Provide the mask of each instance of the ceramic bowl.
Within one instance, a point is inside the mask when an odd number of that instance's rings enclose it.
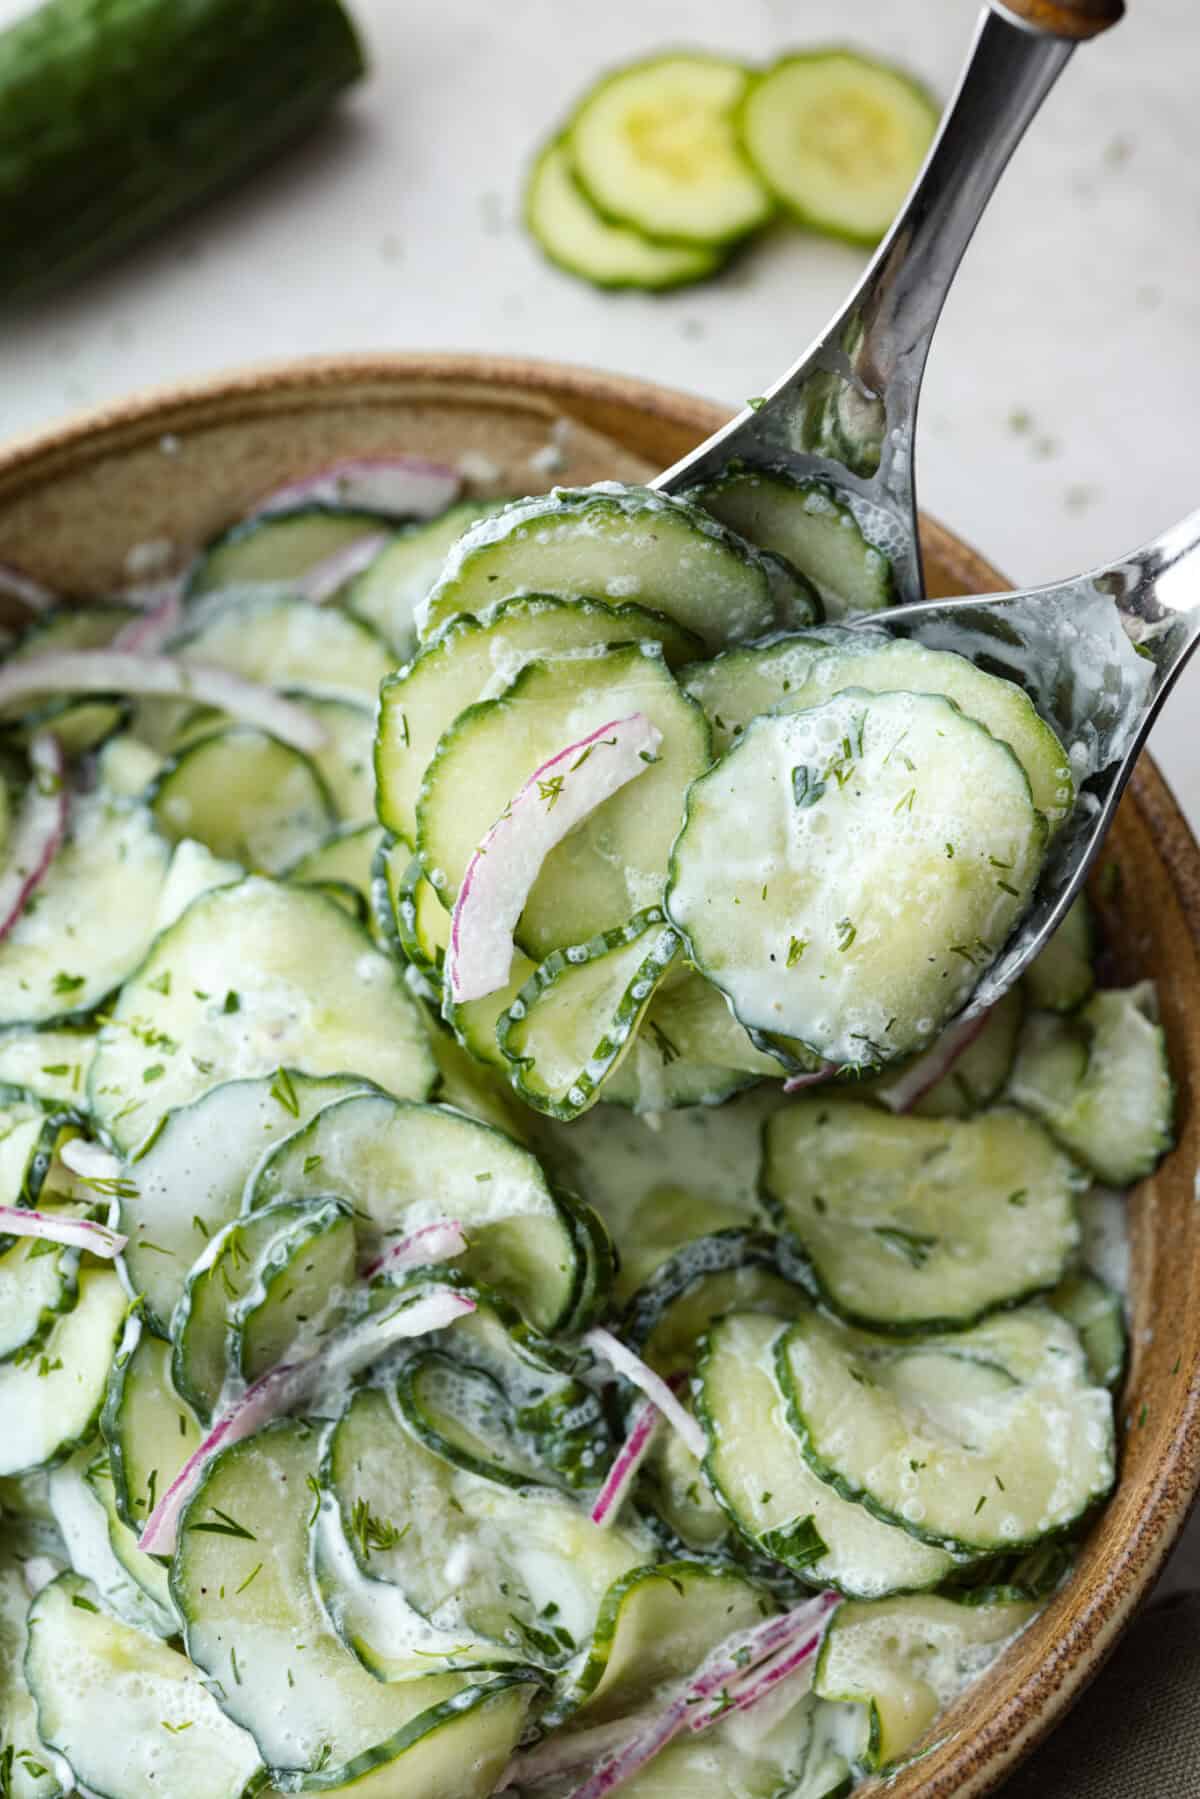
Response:
[[[464,464],[474,491],[524,493],[562,482],[641,478],[673,461],[724,420],[723,410],[698,398],[630,379],[546,363],[458,355],[370,355],[265,368],[131,400],[0,451],[0,556],[71,595],[98,596],[124,581],[130,546],[164,538],[183,553],[233,520],[255,496],[295,474],[342,456],[397,449]],[[1117,816],[1095,888],[1116,980],[1156,979],[1179,1090],[1180,1140],[1156,1174],[1130,1196],[1133,1353],[1120,1406],[1122,1445],[1119,1488],[1091,1531],[1072,1580],[1006,1654],[940,1719],[926,1755],[886,1784],[891,1799],[971,1799],[995,1787],[1062,1716],[1103,1662],[1161,1570],[1200,1484],[1200,1210],[1196,1186],[1200,1126],[1190,1098],[1200,1071],[1200,851],[1155,766],[1143,757]],[[934,595],[993,591],[1005,583],[983,559],[933,520],[923,521],[929,587]]]

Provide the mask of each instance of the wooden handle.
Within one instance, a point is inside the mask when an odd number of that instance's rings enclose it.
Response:
[[[1094,37],[1118,22],[1124,13],[1124,0],[1002,0],[999,10],[1033,29],[1058,37],[1081,41]]]

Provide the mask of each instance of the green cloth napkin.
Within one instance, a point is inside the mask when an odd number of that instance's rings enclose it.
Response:
[[[1200,1593],[1180,1593],[1150,1605],[1134,1623],[1118,1651],[1054,1735],[1002,1789],[1001,1799],[1200,1799]]]

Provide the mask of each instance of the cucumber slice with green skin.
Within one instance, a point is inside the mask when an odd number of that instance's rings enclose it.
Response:
[[[545,1717],[552,1727],[577,1714],[589,1725],[624,1716],[641,1707],[663,1686],[692,1674],[709,1652],[728,1637],[759,1624],[777,1608],[767,1591],[735,1571],[680,1560],[635,1569],[615,1581],[604,1599],[585,1659],[564,1682]]]
[[[1074,1327],[1081,1340],[1093,1381],[1111,1389],[1119,1387],[1126,1367],[1128,1343],[1123,1301],[1118,1293],[1086,1269],[1071,1272],[1047,1298],[1047,1304]]]
[[[682,1106],[719,1104],[734,1093],[764,1078],[778,1078],[781,1071],[777,1060],[757,1049],[718,991],[692,969],[669,974],[651,1000],[628,1055],[606,1080],[601,1097],[607,1102],[629,1106],[634,1112],[655,1113]]]
[[[575,1305],[584,1273],[568,1213],[553,1194],[534,1155],[498,1131],[443,1108],[398,1102],[383,1094],[367,1094],[330,1106],[268,1155],[246,1195],[249,1211],[285,1199],[322,1199],[334,1193],[352,1202],[364,1233],[405,1235],[431,1222],[453,1219],[461,1224],[471,1245],[454,1266],[468,1277],[495,1285],[542,1331],[560,1329]]]
[[[288,1067],[319,1077],[350,1069],[401,1097],[424,1098],[436,1075],[421,1016],[397,969],[337,905],[315,891],[255,877],[205,894],[157,938],[135,977],[127,981],[99,1038],[90,1078],[91,1105],[96,1121],[124,1151],[142,1144],[168,1110],[188,1103],[233,1076],[275,1075],[285,1109],[300,1123],[298,1098],[288,1093]]]
[[[64,1789],[53,1767],[53,1755],[38,1735],[35,1703],[26,1684],[24,1671],[27,1642],[27,1619],[30,1602],[21,1564],[7,1549],[0,1557],[0,1716],[4,1720],[3,1747],[0,1751],[0,1764],[8,1783],[11,1799],[58,1799]]]
[[[363,824],[351,824],[337,828],[290,866],[286,871],[289,879],[304,884],[338,884],[349,887],[360,896],[365,907],[369,905],[374,864],[381,835],[373,820]]]
[[[733,113],[747,92],[751,77],[742,65],[713,56],[675,53],[631,64],[603,78],[584,99],[567,127],[566,146],[571,164],[590,201],[604,214],[650,237],[715,248],[731,244],[766,222],[774,204],[738,144]]]
[[[221,667],[250,680],[282,688],[308,687],[330,695],[374,701],[381,681],[392,671],[392,657],[386,645],[368,625],[347,613],[287,594],[274,593],[256,597],[241,596],[219,607],[174,646],[182,660]]]
[[[62,1028],[43,1030],[17,1027],[0,1033],[0,1087],[13,1087],[40,1105],[79,1108],[86,1104],[87,1075],[95,1045],[95,1030]]]
[[[741,143],[765,186],[803,225],[851,242],[874,245],[888,229],[917,174],[936,132],[940,108],[923,87],[896,69],[845,49],[832,49],[784,57],[751,85],[737,113]]]
[[[666,906],[700,972],[723,990],[746,1026],[796,1037],[814,1053],[841,1067],[875,1067],[922,1048],[963,1004],[1028,907],[1044,856],[1045,822],[1032,803],[1027,776],[1011,750],[947,700],[931,694],[869,693],[852,689],[805,713],[757,719],[720,763],[690,787],[685,821],[672,853]]]
[[[410,525],[395,536],[365,572],[354,579],[345,596],[346,609],[372,626],[398,655],[411,656],[417,645],[416,611],[437,579],[448,552],[471,524],[504,509],[505,500],[467,500],[456,503],[435,520]]]
[[[445,955],[449,945],[450,917],[425,875],[419,858],[405,840],[398,838],[381,842],[373,865],[372,900],[382,939],[440,991]],[[501,1066],[503,1062],[493,1034],[490,1060]]]
[[[1013,683],[987,673],[954,652],[934,650],[909,640],[893,639],[861,649],[855,632],[855,642],[844,641],[813,658],[805,678],[782,696],[775,710],[794,712],[817,706],[848,688],[878,693],[905,692],[943,696],[1011,749],[1027,775],[1035,807],[1044,815],[1053,833],[1075,805],[1075,786],[1067,754],[1056,736],[1039,716],[1028,696]]]
[[[56,1321],[41,1346],[27,1362],[17,1358],[0,1365],[0,1476],[12,1475],[64,1459],[93,1433],[105,1394],[108,1372],[126,1311],[126,1296],[115,1271],[86,1267],[80,1270],[76,1305]]]
[[[129,1166],[120,1188],[121,1228],[128,1238],[124,1259],[133,1286],[141,1294],[146,1322],[159,1336],[170,1336],[173,1316],[193,1264],[206,1252],[218,1232],[241,1213],[246,1187],[273,1146],[302,1127],[326,1105],[369,1088],[369,1083],[352,1076],[312,1077],[290,1069],[283,1081],[274,1074],[257,1079],[228,1081],[166,1116],[159,1131]],[[234,1016],[241,1004],[241,992],[227,988],[218,997]]]
[[[247,1307],[265,1301],[271,1283],[295,1252],[306,1250],[335,1221],[348,1227],[353,1256],[353,1228],[345,1208],[335,1202],[286,1202],[231,1221],[210,1240],[192,1268],[172,1321],[172,1376],[175,1389],[201,1420],[210,1421],[228,1381],[250,1380],[241,1362],[245,1344],[243,1313]],[[284,1359],[280,1353],[268,1366]]]
[[[416,838],[419,792],[439,741],[461,713],[517,674],[528,661],[594,649],[597,645],[641,641],[661,642],[669,665],[686,662],[702,648],[701,641],[669,619],[642,606],[529,594],[504,601],[489,612],[485,624],[470,616],[456,617],[445,625],[412,662],[385,682],[381,693],[375,761],[379,816],[387,829],[411,842]]]
[[[249,1385],[294,1354],[300,1358],[347,1314],[355,1279],[356,1243],[354,1222],[347,1205],[334,1201],[313,1209],[305,1233],[274,1244],[257,1262],[252,1283],[232,1318],[228,1353],[231,1372]]]
[[[507,1083],[483,1066],[448,1032],[431,1029],[431,1040],[440,1075],[434,1097],[441,1104],[499,1130],[522,1143],[528,1143],[535,1120],[529,1109],[518,1102]]]
[[[155,932],[162,932],[175,922],[195,899],[219,886],[232,885],[242,880],[246,872],[240,864],[216,857],[203,845],[190,838],[177,845],[168,866],[167,875],[155,914]]]
[[[477,1000],[462,1002],[455,1001],[447,988],[442,992],[441,1011],[443,1019],[451,1028],[460,1044],[477,1060],[497,1070],[508,1080],[512,1067],[499,1046],[498,1035],[499,1023],[539,966],[518,949],[514,951],[508,983],[494,993]]]
[[[44,1741],[66,1757],[77,1778],[102,1799],[151,1799],[165,1791],[186,1792],[190,1799],[242,1799],[258,1790],[266,1778],[254,1740],[226,1717],[213,1695],[183,1654],[102,1612],[96,1588],[73,1573],[64,1573],[42,1590],[30,1607],[26,1675]]]
[[[195,741],[165,765],[147,797],[158,828],[173,843],[184,837],[199,839],[217,856],[268,873],[280,873],[320,843],[334,827],[336,817],[331,796],[309,757],[261,731],[242,727],[212,733]]]
[[[1032,1305],[996,1316],[972,1330],[898,1344],[849,1330],[815,1314],[790,1327],[776,1347],[776,1373],[802,1453],[820,1478],[876,1516],[928,1543],[966,1553],[1010,1551],[1065,1532],[1110,1490],[1116,1472],[1112,1404],[1108,1391],[1092,1385],[1079,1340],[1071,1327],[1044,1306]]]
[[[631,1046],[639,1024],[654,991],[677,953],[678,938],[656,907],[591,942],[551,954],[524,983],[496,1024],[497,1041],[510,1069],[513,1088],[530,1107],[561,1121],[570,1121],[593,1104]]]
[[[171,1579],[191,1660],[220,1684],[225,1713],[253,1734],[278,1786],[328,1791],[357,1778],[357,1792],[382,1798],[400,1787],[423,1791],[417,1772],[457,1769],[467,1794],[486,1794],[520,1733],[526,1705],[513,1703],[514,1689],[490,1689],[507,1709],[501,1744],[483,1730],[464,1675],[447,1673],[385,1685],[365,1670],[336,1637],[322,1612],[309,1576],[309,1521],[319,1464],[319,1438],[300,1421],[280,1421],[214,1458],[184,1515]],[[428,1770],[398,1758],[419,1748],[432,1731],[443,1756]],[[448,1719],[457,1716],[476,1725],[456,1738]],[[204,1529],[233,1518],[236,1532]],[[472,1768],[477,1752],[485,1767]],[[453,1698],[459,1707],[441,1710]],[[446,1792],[460,1790],[447,1779]]]
[[[421,1620],[432,1621],[448,1642],[481,1639],[473,1648],[546,1667],[558,1667],[591,1637],[602,1600],[613,1582],[646,1559],[648,1544],[641,1533],[595,1526],[581,1508],[565,1500],[528,1490],[517,1493],[470,1475],[435,1455],[407,1430],[387,1392],[363,1388],[352,1399],[326,1438],[321,1483],[333,1501],[350,1555],[361,1576],[399,1590]]]
[[[327,743],[311,757],[341,819],[351,825],[365,820],[374,823],[375,811],[373,753],[375,725],[374,706],[340,696],[332,696],[300,687],[284,689],[285,696],[312,712],[326,732]]]
[[[108,1457],[117,1517],[139,1536],[152,1511],[203,1438],[202,1427],[188,1404],[174,1389],[171,1345],[150,1333],[136,1316],[129,1319],[111,1370],[100,1422]]]
[[[395,521],[376,513],[318,505],[307,505],[240,521],[218,536],[195,561],[187,579],[187,597],[194,600],[218,590],[251,588],[262,583],[281,586],[304,575],[328,557],[363,538],[395,529]]]
[[[0,1364],[17,1357],[28,1358],[38,1350],[55,1324],[76,1303],[80,1252],[30,1237],[6,1239],[11,1246],[0,1252]],[[80,1207],[49,1202],[40,1206],[41,1211],[73,1217],[80,1216]]]
[[[702,246],[653,240],[626,225],[614,222],[596,209],[578,183],[572,167],[570,151],[564,139],[556,138],[541,148],[529,171],[524,194],[524,220],[527,229],[550,262],[602,289],[635,289],[658,291],[701,281],[717,273],[726,259],[722,251]]]
[[[1099,991],[1070,1019],[1036,1012],[1026,1022],[1009,1088],[1012,1099],[1035,1115],[1074,1156],[1109,1186],[1124,1187],[1150,1174],[1174,1143],[1174,1092],[1164,1032],[1158,1021],[1153,983],[1145,982],[1131,988]]]
[[[119,632],[138,614],[135,607],[109,603],[56,609],[37,616],[17,643],[6,650],[6,659],[19,660],[67,651],[108,647]],[[112,700],[47,696],[34,704],[19,719],[6,721],[4,726],[26,737],[37,728],[52,728],[69,758],[81,755],[111,737],[125,719],[129,708],[116,696]]]
[[[428,636],[457,613],[484,614],[496,603],[527,592],[616,601],[632,600],[661,612],[701,638],[710,649],[759,635],[777,622],[773,583],[777,573],[747,544],[699,509],[640,487],[600,484],[584,489],[563,489],[511,504],[498,516],[477,522],[457,543],[419,615],[421,634]]]
[[[43,1024],[93,1010],[139,965],[149,945],[171,851],[146,810],[97,795],[73,801],[66,838],[39,885],[36,905],[27,907],[0,946],[0,1024]]]
[[[163,1561],[141,1551],[138,1546],[138,1534],[122,1520],[116,1506],[115,1488],[108,1456],[102,1453],[88,1461],[85,1476],[86,1483],[103,1511],[107,1526],[109,1544],[115,1560],[163,1616],[168,1626],[155,1634],[171,1636],[176,1633],[173,1604],[170,1595],[167,1568]]]
[[[693,1455],[677,1431],[659,1431],[641,1469],[635,1490],[635,1505],[662,1540],[667,1554],[683,1557],[720,1557],[727,1563],[745,1551],[742,1539],[734,1533],[729,1520],[703,1476],[700,1461]]]
[[[969,1117],[979,1112],[1003,1091],[1013,1068],[1024,1012],[1024,1003],[1020,988],[1012,988],[991,1008],[980,1034],[957,1057],[947,1073],[908,1108],[910,1115],[926,1118]]]
[[[1092,995],[1095,985],[1093,958],[1097,946],[1095,924],[1086,894],[1081,893],[1045,947],[1025,971],[1021,981],[1031,1005],[1039,1011],[1072,1012]]]
[[[687,498],[754,545],[782,556],[815,586],[828,620],[877,611],[893,604],[896,598],[892,565],[886,554],[867,540],[849,508],[822,481],[798,481],[784,470],[732,468],[711,482],[688,491]]]
[[[1080,1239],[1076,1200],[1087,1181],[1042,1129],[1013,1109],[995,1110],[967,1120],[894,1116],[851,1100],[799,1096],[766,1125],[762,1179],[764,1199],[779,1225],[798,1242],[811,1263],[823,1301],[842,1318],[867,1329],[899,1333],[965,1329],[997,1307],[1014,1305],[1058,1284]]]
[[[659,1265],[628,1303],[621,1327],[623,1339],[663,1378],[692,1371],[696,1361],[697,1345],[709,1326],[725,1312],[762,1312],[784,1320],[797,1316],[811,1304],[811,1296],[799,1283],[807,1271],[796,1264],[784,1241],[764,1231],[735,1227],[696,1237]]]
[[[49,1116],[35,1103],[18,1100],[0,1111],[0,1203],[15,1207],[37,1207],[60,1145],[80,1133],[71,1115],[53,1114]],[[7,1250],[21,1240],[6,1233],[0,1237],[0,1250]],[[58,1168],[56,1181],[66,1172]]]
[[[524,952],[540,960],[556,949],[583,943],[621,925],[660,898],[672,842],[678,832],[688,786],[709,763],[709,735],[702,713],[676,686],[657,647],[644,642],[559,661],[528,663],[499,697],[467,708],[442,738],[419,797],[417,847],[428,877],[445,905],[450,908],[477,847],[534,770],[569,744],[611,721],[641,711],[662,734],[655,762],[597,808],[544,860],[522,913],[517,935]]]
[[[709,1331],[701,1353],[697,1410],[710,1444],[703,1469],[712,1491],[739,1533],[762,1555],[781,1563],[815,1585],[833,1585],[850,1594],[866,1596],[938,1586],[955,1568],[957,1558],[945,1548],[920,1541],[851,1501],[810,1468],[788,1419],[785,1398],[777,1375],[776,1359],[789,1327],[768,1314],[735,1313],[718,1320]]]
[[[86,1476],[94,1454],[94,1446],[86,1443],[49,1475],[49,1499],[55,1522],[70,1565],[97,1588],[107,1609],[131,1626],[162,1639],[175,1634],[179,1625],[169,1601],[164,1608],[148,1597],[140,1583],[131,1578],[113,1550],[106,1509]]]
[[[828,626],[774,635],[757,644],[735,646],[706,661],[696,662],[679,671],[679,683],[703,708],[712,728],[714,754],[722,757],[755,718],[775,709],[806,681],[813,663],[825,650],[844,641],[850,634],[847,627]],[[853,632],[853,646],[860,649],[868,631]],[[870,632],[870,643],[887,641],[880,635]]]
[[[818,1656],[813,1688],[819,1697],[866,1708],[861,1763],[869,1772],[881,1771],[909,1753],[952,1698],[987,1666],[1033,1617],[1038,1608],[1029,1602],[968,1606],[940,1596],[914,1596],[845,1604],[834,1614]]]

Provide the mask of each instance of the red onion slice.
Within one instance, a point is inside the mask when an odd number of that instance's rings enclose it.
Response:
[[[367,534],[334,551],[288,584],[312,603],[321,604],[333,597],[348,581],[371,565],[391,539],[387,531]]]
[[[11,932],[52,863],[64,839],[69,813],[65,758],[59,741],[51,732],[37,732],[29,746],[31,777],[8,845],[5,865],[0,877],[0,942]]]
[[[324,747],[327,733],[314,716],[265,687],[217,667],[183,661],[163,655],[109,649],[57,652],[25,658],[0,668],[0,710],[49,693],[111,693],[185,699],[227,711],[302,751],[311,752]]]
[[[699,1423],[680,1403],[668,1383],[653,1371],[645,1362],[607,1330],[598,1327],[590,1330],[583,1336],[583,1343],[646,1396],[677,1432],[693,1455],[702,1460],[706,1452],[706,1439]]]
[[[662,1426],[663,1414],[652,1400],[647,1397],[637,1410],[633,1422],[593,1505],[590,1515],[593,1524],[605,1527],[615,1519]]]
[[[878,1089],[878,1096],[889,1109],[900,1114],[908,1112],[916,1102],[942,1079],[962,1054],[978,1037],[987,1023],[990,1012],[986,1011],[965,1019],[959,1019],[947,1027],[928,1050],[890,1083]]]
[[[653,759],[662,734],[642,713],[611,721],[564,749],[536,769],[489,832],[468,865],[452,914],[445,972],[455,1002],[479,999],[502,988],[509,978],[514,950],[513,932],[546,856],[571,830],[614,793],[644,771]]]
[[[437,1288],[381,1317],[369,1319],[337,1335],[304,1360],[280,1364],[266,1373],[229,1404],[163,1495],[147,1521],[137,1543],[145,1553],[172,1554],[176,1544],[180,1517],[212,1455],[251,1435],[292,1406],[306,1402],[324,1379],[346,1379],[398,1341],[440,1330],[475,1308],[475,1302],[464,1294]]]
[[[783,1091],[789,1094],[801,1091],[813,1086],[825,1083],[838,1072],[838,1066],[831,1063],[823,1063],[818,1070],[790,1076],[783,1084]]]
[[[102,1257],[113,1258],[120,1254],[127,1242],[127,1237],[93,1221],[48,1214],[24,1208],[0,1206],[0,1234],[29,1237],[87,1251]]]
[[[455,1220],[444,1220],[426,1225],[392,1242],[363,1269],[363,1277],[369,1281],[380,1275],[389,1275],[453,1259],[464,1253],[468,1247],[468,1240],[461,1224]]]
[[[253,516],[264,516],[306,505],[331,505],[398,516],[429,518],[445,510],[459,495],[462,477],[456,469],[419,458],[378,456],[339,460],[269,493],[253,509]]]
[[[121,628],[108,647],[109,651],[149,654],[158,652],[178,629],[183,615],[182,582],[176,578],[139,591],[137,598],[143,611]]]

